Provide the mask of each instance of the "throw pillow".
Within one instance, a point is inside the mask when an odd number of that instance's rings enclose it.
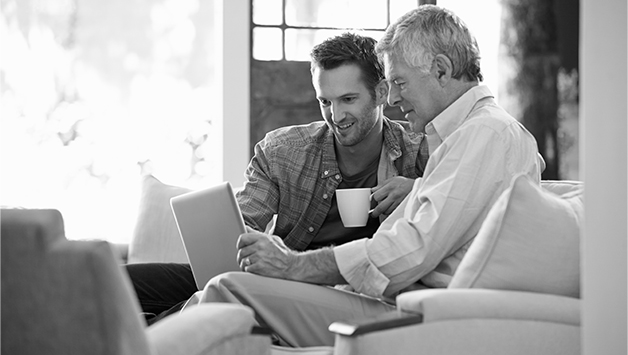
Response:
[[[132,240],[129,246],[128,263],[163,262],[188,263],[188,261],[170,205],[170,198],[191,191],[186,188],[164,184],[152,175],[148,175],[143,178],[141,195],[138,216]]]
[[[569,182],[557,189],[555,185],[551,186],[554,191],[562,191],[562,195],[555,194],[540,187],[523,174],[514,178],[510,187],[499,198],[489,213],[475,239],[458,268],[449,286],[453,288],[483,288],[525,291],[579,297],[580,293],[580,234],[583,217],[583,184],[579,182]]]

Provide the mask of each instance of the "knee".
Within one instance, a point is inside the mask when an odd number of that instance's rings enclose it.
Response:
[[[205,288],[226,288],[231,289],[239,286],[244,284],[255,275],[249,273],[243,272],[226,272],[212,278],[208,283]]]
[[[231,302],[232,298],[231,296],[239,287],[245,283],[248,278],[253,275],[243,272],[227,272],[216,276],[209,281],[204,288],[201,302]]]

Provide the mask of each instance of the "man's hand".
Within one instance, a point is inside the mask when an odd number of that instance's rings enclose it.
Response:
[[[372,198],[379,204],[372,210],[371,215],[376,218],[382,214],[387,215],[391,214],[401,203],[410,192],[416,180],[399,176],[396,176],[385,181],[372,189],[373,193]]]
[[[303,252],[297,252],[288,248],[279,236],[260,233],[247,227],[247,233],[241,234],[237,242],[237,261],[243,271],[265,276],[326,285],[347,284],[338,269],[332,248],[325,248]]]
[[[249,229],[247,233],[240,235],[237,244],[238,251],[237,256],[237,261],[243,271],[249,272],[265,276],[288,279],[288,272],[294,266],[296,259],[296,253],[285,246],[282,239],[276,236],[264,234]]]

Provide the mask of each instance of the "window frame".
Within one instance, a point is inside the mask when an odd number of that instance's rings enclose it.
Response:
[[[254,0],[250,0],[250,5],[250,56],[251,60],[260,61],[267,61],[284,62],[288,61],[293,62],[300,62],[303,60],[292,60],[286,58],[286,30],[290,29],[301,30],[344,30],[358,30],[355,28],[346,28],[322,26],[300,26],[288,25],[286,22],[286,10],[287,0],[281,0],[282,7],[281,24],[277,25],[270,25],[258,24],[253,21],[253,16]],[[282,55],[281,59],[275,60],[256,59],[253,55],[254,50],[254,32],[255,28],[277,28],[281,30],[281,49]],[[384,31],[389,26],[391,21],[390,16],[390,12],[391,0],[386,0],[386,25],[382,28],[359,28],[360,31]],[[417,6],[424,4],[436,4],[436,0],[417,0]]]

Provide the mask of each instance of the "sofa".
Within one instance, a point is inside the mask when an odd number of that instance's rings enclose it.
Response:
[[[70,241],[65,238],[63,219],[58,210],[1,209],[2,275],[2,354],[93,355],[153,355],[270,354],[270,338],[267,334],[255,332],[253,311],[248,307],[230,304],[209,304],[164,320],[153,326],[147,327],[127,275],[123,272],[110,244],[103,241]]]
[[[348,320],[330,325],[330,331],[336,333],[336,346],[301,349],[271,348],[274,354],[308,353],[313,354],[395,354],[418,353],[441,354],[578,354],[580,350],[580,233],[584,210],[583,183],[578,181],[542,181],[540,187],[522,175],[514,178],[510,186],[495,203],[447,289],[422,290],[404,293],[397,298],[398,311],[377,319]],[[190,190],[165,184],[148,175],[144,180],[137,227],[128,254],[128,262],[157,261],[184,261],[185,254],[179,236],[167,202],[171,197]]]
[[[448,288],[424,290],[403,293],[396,298],[398,309],[391,319],[337,322],[329,327],[336,333],[335,347],[329,351],[334,354],[502,354],[580,354],[580,307],[580,236],[584,214],[583,183],[575,181],[543,181],[539,187],[525,176],[517,176],[491,209],[479,232],[455,273]]]

